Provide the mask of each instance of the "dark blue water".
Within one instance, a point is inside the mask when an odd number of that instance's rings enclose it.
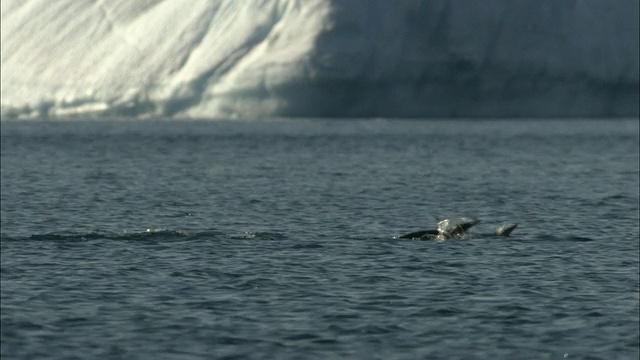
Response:
[[[218,122],[140,121],[2,122],[1,213],[1,355],[3,359],[455,359],[638,359],[639,176],[638,119],[633,120],[545,121],[318,121],[302,120]],[[463,240],[415,241],[394,238],[407,232],[435,227],[436,217],[472,216],[482,220]],[[508,239],[489,234],[504,221],[521,224]]]

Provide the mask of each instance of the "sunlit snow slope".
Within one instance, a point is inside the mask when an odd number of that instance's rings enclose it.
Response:
[[[2,118],[53,116],[86,116],[261,117],[284,116],[317,117],[532,117],[638,116],[638,0],[451,0],[141,0],[1,0],[1,102]]]

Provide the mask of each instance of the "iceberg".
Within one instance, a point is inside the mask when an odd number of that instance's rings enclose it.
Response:
[[[341,117],[638,117],[639,56],[638,1],[563,0],[486,0],[146,0],[2,0],[1,5],[1,119],[40,117],[108,116],[196,118]]]

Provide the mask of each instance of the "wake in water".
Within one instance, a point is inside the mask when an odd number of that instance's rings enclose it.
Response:
[[[72,232],[55,232],[31,235],[26,237],[10,237],[2,234],[2,241],[21,240],[44,241],[80,241],[103,240],[124,240],[129,241],[133,240],[148,241],[193,240],[207,238],[225,238],[237,240],[285,240],[289,238],[281,232],[245,232],[229,234],[214,230],[210,230],[195,232],[180,229],[148,228],[143,231],[135,232],[116,232],[96,230],[84,233]],[[397,237],[401,239],[424,240],[436,240],[463,239],[471,228],[480,223],[479,220],[467,217],[442,219],[437,224],[437,229],[416,231]],[[495,235],[508,237],[519,224],[504,224],[496,228]]]
[[[9,236],[5,234],[0,234],[0,241],[4,242],[23,241],[64,242],[121,241],[133,241],[147,243],[181,241],[190,241],[231,240],[239,241],[243,240],[252,241],[288,241],[296,239],[279,231],[249,231],[234,233],[227,233],[214,229],[198,231],[191,231],[179,229],[150,228],[143,231],[132,232],[128,231],[118,232],[96,230],[87,232],[54,232],[35,234],[24,236]],[[480,233],[472,234],[468,231],[473,225],[466,228],[458,222],[463,217],[458,219],[447,219],[449,222],[439,222],[440,230],[426,230],[413,232],[399,237],[392,237],[392,239],[433,240],[467,239],[471,237],[476,238],[489,238],[497,236],[506,237],[519,225],[515,224],[508,224],[498,227],[496,233]],[[580,242],[596,241],[595,238],[574,235],[560,236],[556,234],[539,234],[535,237],[536,241],[548,241],[559,242],[563,241]],[[322,247],[317,243],[311,244],[301,243],[297,246],[308,247]],[[369,237],[349,237],[355,240],[373,240]],[[388,237],[375,237],[379,240],[388,240]],[[474,220],[475,224],[479,224],[479,220]],[[502,228],[503,233],[499,233]]]
[[[97,240],[128,241],[161,241],[184,240],[188,241],[217,238],[225,238],[237,240],[286,240],[287,236],[279,232],[243,232],[235,234],[228,234],[217,230],[191,231],[178,229],[152,228],[148,228],[143,231],[131,232],[127,231],[121,232],[103,231],[99,230],[87,232],[55,232],[36,234],[20,237],[5,236],[3,233],[1,237],[2,241],[63,241],[79,242]]]

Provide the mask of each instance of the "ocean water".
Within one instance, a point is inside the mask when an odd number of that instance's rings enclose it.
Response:
[[[110,119],[69,121],[2,121],[1,126],[1,357],[7,359],[637,359],[639,354],[639,153],[638,120],[446,120],[440,121],[368,120],[148,121]],[[406,232],[434,228],[438,218],[470,216],[482,220],[462,240],[418,241],[396,238]],[[520,224],[511,237],[493,237],[494,228],[509,221]]]

